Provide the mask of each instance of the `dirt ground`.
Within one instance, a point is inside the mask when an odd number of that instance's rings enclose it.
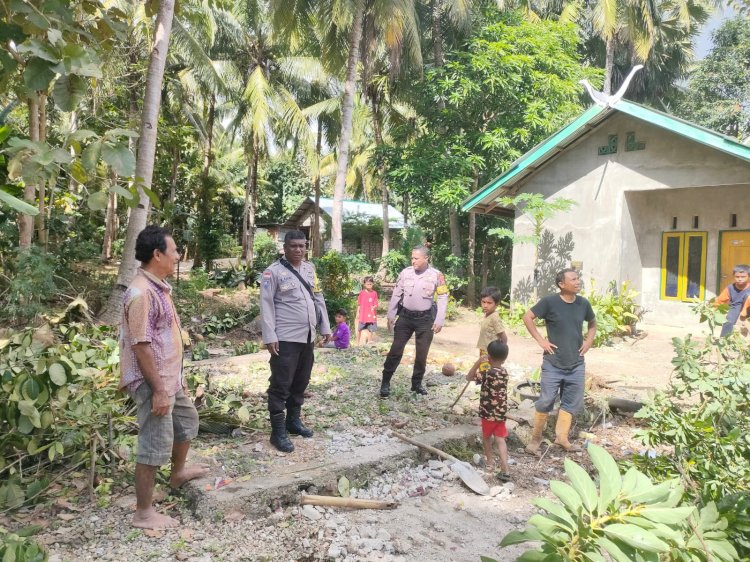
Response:
[[[161,495],[161,509],[181,518],[183,525],[179,530],[151,533],[133,530],[128,525],[133,506],[132,487],[114,489],[107,501],[94,506],[69,500],[55,503],[48,512],[27,513],[27,519],[48,521],[41,539],[50,549],[52,562],[95,560],[187,560],[195,562],[234,560],[369,560],[405,562],[478,560],[483,555],[502,561],[515,559],[523,550],[523,545],[501,550],[497,544],[508,531],[522,528],[534,510],[532,499],[548,494],[549,479],[564,479],[563,452],[552,447],[541,461],[522,452],[529,426],[513,424],[513,434],[509,441],[513,482],[494,497],[478,497],[452,478],[437,479],[430,489],[416,495],[406,494],[395,511],[321,510],[319,518],[294,505],[279,505],[263,519],[250,520],[241,514],[221,513],[210,519],[197,519],[177,497]],[[378,345],[366,349],[319,352],[310,387],[311,396],[304,412],[307,423],[315,428],[316,436],[309,440],[295,439],[298,450],[289,455],[278,454],[268,445],[264,406],[269,367],[263,358],[201,365],[200,371],[209,375],[213,385],[239,385],[248,407],[259,423],[261,430],[240,432],[232,437],[201,436],[194,444],[194,454],[212,462],[212,479],[250,480],[274,474],[274,468],[319,459],[324,462],[390,438],[392,428],[413,436],[459,423],[477,423],[477,437],[451,453],[467,460],[480,451],[477,410],[478,390],[473,384],[454,410],[450,406],[464,385],[460,377],[444,377],[438,369],[448,360],[465,370],[475,358],[479,319],[472,311],[464,311],[434,338],[426,380],[430,395],[419,399],[407,391],[413,351],[409,349],[394,379],[394,394],[385,402],[376,397],[381,367],[390,337],[380,329]],[[587,373],[613,388],[600,391],[644,398],[654,389],[664,388],[669,384],[672,337],[685,335],[673,328],[645,325],[646,337],[621,341],[612,347],[591,350],[587,357]],[[579,420],[578,429],[594,431],[597,441],[617,457],[627,456],[640,447],[632,438],[638,423],[630,416],[606,417],[606,423],[592,412],[588,419]],[[532,339],[510,333],[509,369],[514,382],[521,382],[541,363],[541,351]],[[389,475],[373,475],[372,481],[360,485],[385,493],[378,479]],[[586,452],[571,454],[572,459],[588,467]],[[485,477],[497,493],[500,485],[489,472]],[[425,466],[412,468],[416,471],[429,471]]]

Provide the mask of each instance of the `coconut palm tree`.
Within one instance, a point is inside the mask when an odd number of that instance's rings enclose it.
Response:
[[[118,272],[117,280],[100,318],[102,322],[110,324],[118,323],[122,313],[122,299],[125,291],[134,277],[138,263],[135,257],[135,244],[137,236],[146,227],[151,201],[149,195],[153,173],[159,115],[161,100],[161,89],[166,63],[174,13],[174,0],[161,0],[155,23],[155,30],[147,74],[138,145],[135,176],[139,179],[138,189],[139,197],[139,205],[131,209],[123,251],[123,256]]]

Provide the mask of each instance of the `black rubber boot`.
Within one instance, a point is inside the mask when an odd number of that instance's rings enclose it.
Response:
[[[420,381],[414,382],[416,381],[412,381],[411,391],[414,393],[421,395],[427,395],[428,393]]]
[[[309,438],[313,436],[313,430],[310,429],[303,425],[300,417],[301,411],[301,407],[297,406],[297,407],[287,407],[286,429],[289,434],[301,436],[305,438]]]
[[[390,394],[390,384],[391,376],[387,376],[384,374],[382,378],[379,394],[381,398],[387,398]]]
[[[294,451],[294,446],[289,438],[285,424],[286,417],[283,411],[270,415],[270,419],[272,428],[270,439],[271,444],[280,451],[288,453]]]

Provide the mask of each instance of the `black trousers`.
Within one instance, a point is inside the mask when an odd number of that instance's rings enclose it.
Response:
[[[302,406],[304,402],[304,393],[309,383],[314,362],[314,342],[304,343],[279,341],[279,355],[271,355],[270,363],[271,375],[269,379],[268,398],[268,408],[271,413],[278,412],[294,406]]]
[[[425,374],[427,357],[434,334],[432,330],[434,322],[434,314],[428,314],[417,318],[411,318],[403,315],[398,318],[394,327],[394,339],[383,368],[383,378],[389,382],[401,360],[406,344],[413,334],[415,335],[416,352],[412,376],[412,386],[421,383]]]

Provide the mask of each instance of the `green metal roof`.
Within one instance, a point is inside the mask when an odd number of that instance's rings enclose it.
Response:
[[[509,188],[541,167],[548,161],[593,129],[616,111],[621,112],[702,144],[706,145],[746,161],[750,162],[750,148],[738,142],[734,139],[681,119],[630,101],[620,100],[612,106],[592,106],[577,118],[528,152],[511,165],[509,169],[464,200],[461,209],[466,212],[473,209],[477,212],[498,212],[493,203],[501,190]]]

